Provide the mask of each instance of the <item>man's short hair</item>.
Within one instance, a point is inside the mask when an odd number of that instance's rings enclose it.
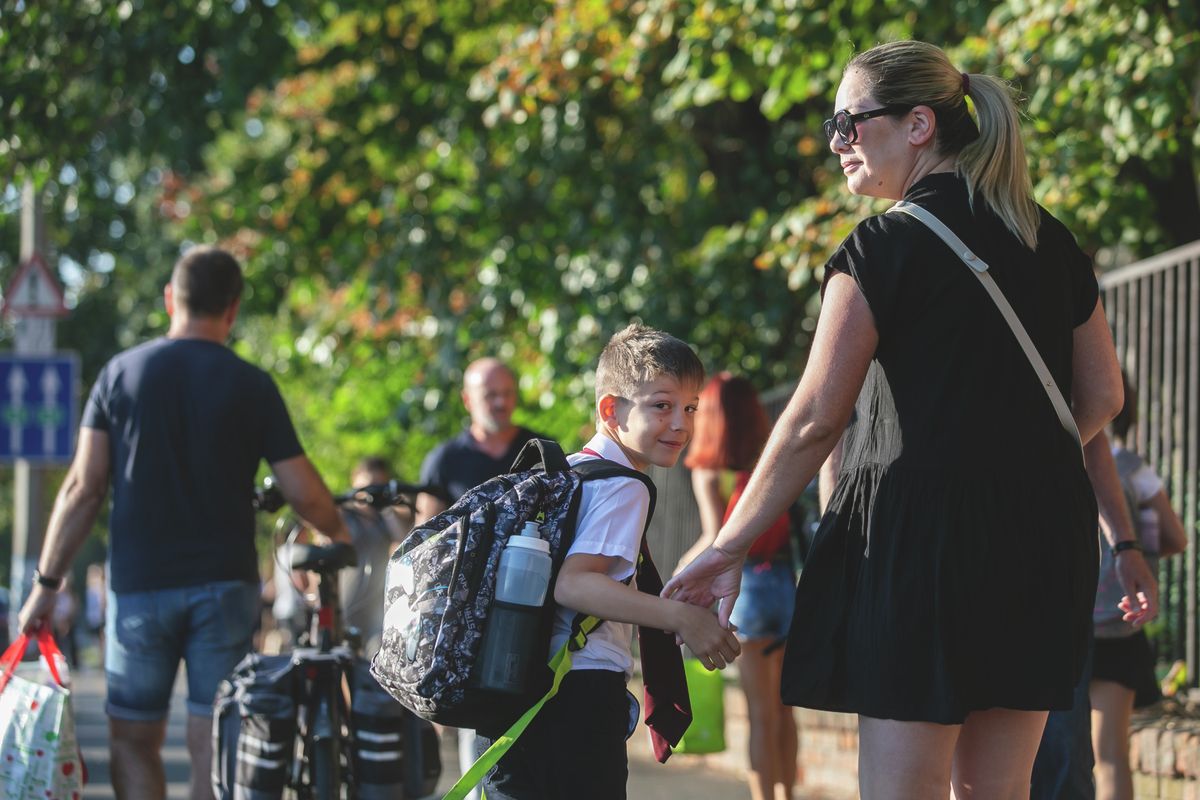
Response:
[[[596,373],[596,400],[606,395],[627,398],[631,397],[641,385],[665,375],[673,376],[684,386],[700,387],[704,380],[704,366],[690,346],[668,333],[634,322],[614,335],[601,353]]]
[[[207,246],[198,246],[190,249],[175,263],[171,280],[174,302],[193,315],[204,317],[217,317],[223,314],[240,298],[244,284],[241,269],[236,259],[228,252],[219,248]]]

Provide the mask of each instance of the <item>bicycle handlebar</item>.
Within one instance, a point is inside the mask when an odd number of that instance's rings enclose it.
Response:
[[[415,504],[415,495],[430,491],[425,485],[403,483],[394,479],[385,483],[371,484],[353,489],[348,492],[334,496],[334,502],[339,505],[352,502],[364,503],[378,510],[391,506],[406,506],[413,508]]]
[[[378,510],[393,506],[405,506],[415,510],[415,495],[429,491],[429,487],[418,484],[407,484],[394,479],[384,483],[372,484],[356,488],[344,493],[332,496],[336,506],[351,503],[362,503]],[[254,510],[272,514],[287,504],[282,492],[269,476],[260,487],[256,487],[252,503]]]

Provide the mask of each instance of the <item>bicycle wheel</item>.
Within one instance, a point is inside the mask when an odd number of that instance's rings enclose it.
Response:
[[[334,760],[336,756],[334,749],[334,742],[330,739],[313,741],[310,756],[312,797],[316,800],[339,800],[340,792],[335,780]]]

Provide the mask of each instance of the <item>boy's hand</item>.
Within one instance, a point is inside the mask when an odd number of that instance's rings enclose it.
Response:
[[[683,603],[675,604],[677,638],[681,638],[706,669],[724,669],[740,652],[740,645],[733,631],[723,626],[711,611],[702,607]]]

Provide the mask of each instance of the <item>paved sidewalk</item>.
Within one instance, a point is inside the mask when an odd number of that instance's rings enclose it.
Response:
[[[675,756],[664,766],[653,761],[645,731],[639,730],[630,741],[630,776],[628,796],[633,800],[667,800],[677,798],[700,800],[741,800],[750,796],[745,782],[736,776],[703,767],[694,758]],[[83,794],[84,800],[111,800],[114,796],[110,785],[107,719],[104,714],[104,676],[98,669],[81,668],[73,673],[74,699],[78,735],[89,774],[89,782]],[[186,713],[183,692],[185,685],[180,681],[173,699],[164,754],[169,800],[187,800],[190,767],[185,740]],[[454,733],[444,734],[442,751],[443,773],[437,796],[449,789],[459,774]]]

